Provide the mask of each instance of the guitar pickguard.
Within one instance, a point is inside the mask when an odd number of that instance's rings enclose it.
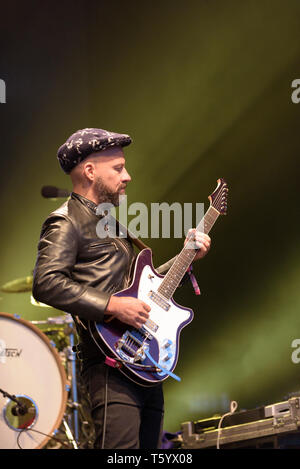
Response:
[[[191,310],[183,309],[175,304],[171,299],[169,301],[157,293],[157,291],[161,283],[162,279],[154,273],[150,266],[146,265],[141,274],[138,290],[138,298],[145,302],[151,307],[150,315],[150,324],[147,323],[142,327],[158,342],[159,356],[156,360],[161,367],[168,370],[174,369],[174,364],[176,363],[178,355],[178,331],[184,322],[191,319]],[[164,370],[158,373],[164,375]]]
[[[106,323],[89,323],[89,330],[96,343],[105,354],[114,354],[123,365],[120,370],[130,378],[142,385],[151,385],[164,380],[170,375],[174,377],[173,371],[177,363],[179,352],[179,341],[181,329],[193,319],[193,310],[177,305],[173,299],[169,300],[160,295],[157,291],[164,277],[156,273],[153,267],[150,249],[145,249],[138,256],[132,282],[130,287],[115,294],[121,297],[135,297],[140,299],[150,306],[149,318],[140,329],[133,328],[115,319]]]

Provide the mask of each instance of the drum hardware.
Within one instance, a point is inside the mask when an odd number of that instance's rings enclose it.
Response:
[[[67,436],[72,433],[70,429],[71,427],[75,438],[71,437],[70,441],[72,442],[73,446],[79,442],[79,420],[78,409],[79,405],[77,401],[78,400],[76,368],[76,354],[71,350],[75,343],[75,335],[74,324],[71,316],[65,313],[64,315],[55,317],[49,317],[47,320],[35,321],[30,322],[36,325],[49,324],[59,326],[64,324],[64,335],[69,337],[70,345],[64,348],[62,354],[64,363],[66,367],[68,382],[69,383],[67,387],[68,391],[71,391],[71,400],[68,400],[67,406],[72,412],[68,416],[68,425],[65,420],[64,422],[65,429],[68,426]]]
[[[0,389],[0,393],[4,396],[2,397],[7,397],[12,401],[16,403],[19,408],[23,408],[26,412],[26,409],[24,405],[22,404],[21,400],[17,399],[18,398],[14,395],[12,395],[2,389]]]
[[[70,315],[51,317],[44,321],[25,321],[18,316],[0,312],[0,365],[2,382],[8,391],[17,393],[13,395],[5,390],[0,397],[0,411],[4,417],[0,421],[0,431],[1,435],[0,448],[11,449],[38,449],[42,448],[51,449],[57,449],[63,447],[75,449],[92,447],[94,436],[94,429],[89,411],[89,403],[84,385],[76,368],[79,364],[72,349],[75,341],[75,326]],[[50,326],[47,330],[43,331],[36,326]]]
[[[70,404],[69,408],[71,408],[73,412],[73,420],[71,415],[69,418],[69,423],[73,421],[73,425],[75,438],[78,443],[79,439],[79,423],[78,406],[79,406],[78,402],[77,381],[76,359],[76,355],[72,349],[75,344],[75,338],[74,323],[72,323],[72,328],[70,323],[68,323],[68,329],[66,329],[66,332],[69,336],[70,344],[67,348],[67,359],[68,369],[70,369],[71,383],[71,392],[72,400]]]
[[[1,389],[0,390],[3,396],[9,399],[3,411],[3,415],[6,422],[9,427],[16,430],[24,429],[33,426],[37,418],[38,412],[36,403],[32,399],[27,396],[19,396],[12,395],[5,391]]]
[[[67,390],[70,397],[67,401],[65,422],[62,426],[64,429],[59,429],[65,433],[65,425],[68,424],[74,436],[74,440],[80,447],[84,446],[91,447],[94,436],[94,429],[89,412],[89,403],[86,396],[86,392],[80,379],[80,375],[77,370],[78,362],[76,359],[76,353],[73,352],[73,347],[75,344],[76,330],[72,317],[66,313],[64,315],[53,317],[49,317],[43,321],[30,321],[37,325],[47,325],[56,326],[55,329],[51,328],[42,331],[49,337],[51,337],[53,345],[57,348],[66,372],[67,382]],[[64,326],[62,330],[59,326]]]
[[[76,440],[75,440],[73,435],[68,424],[67,423],[65,417],[63,420],[63,424],[65,428],[65,432],[68,439],[72,445],[74,449],[78,449],[78,446]]]
[[[0,359],[1,381],[5,387],[5,395],[0,394],[0,406],[2,417],[0,421],[0,448],[7,449],[39,449],[44,447],[52,436],[54,431],[60,426],[65,412],[67,399],[66,380],[66,375],[59,356],[47,337],[36,326],[25,320],[7,313],[0,313]]]
[[[3,396],[9,398],[9,400],[3,410],[3,415],[7,424],[11,429],[23,432],[30,429],[35,432],[32,428],[36,422],[38,415],[37,405],[33,400],[26,396],[18,396],[12,395],[1,389],[0,390]],[[65,429],[65,434],[68,440],[74,449],[78,449],[78,445],[74,438],[71,430],[64,417],[63,420],[63,425]],[[63,441],[52,436],[50,437],[64,445]],[[20,432],[18,436],[19,438]]]

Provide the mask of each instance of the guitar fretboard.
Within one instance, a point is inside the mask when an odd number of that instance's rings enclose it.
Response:
[[[169,300],[173,295],[190,265],[196,256],[197,248],[193,241],[188,241],[175,260],[173,264],[165,276],[157,291],[161,295]],[[208,234],[220,214],[214,207],[210,206],[206,213],[197,226],[195,230]]]

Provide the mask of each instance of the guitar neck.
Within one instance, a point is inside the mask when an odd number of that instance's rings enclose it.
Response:
[[[180,283],[188,268],[193,261],[198,249],[194,246],[194,242],[190,241],[183,248],[176,258],[168,272],[165,276],[157,291],[163,296],[168,299],[172,298],[173,295]],[[195,230],[208,234],[220,214],[214,207],[210,206],[206,213],[197,226]]]

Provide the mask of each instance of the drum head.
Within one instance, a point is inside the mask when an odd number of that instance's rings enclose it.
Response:
[[[15,397],[21,405],[19,406],[11,399],[0,394],[0,449],[35,449],[42,448],[47,442],[52,434],[60,425],[65,411],[67,399],[66,382],[66,375],[58,354],[46,336],[35,326],[29,322],[6,313],[0,313],[0,386],[2,390]]]

